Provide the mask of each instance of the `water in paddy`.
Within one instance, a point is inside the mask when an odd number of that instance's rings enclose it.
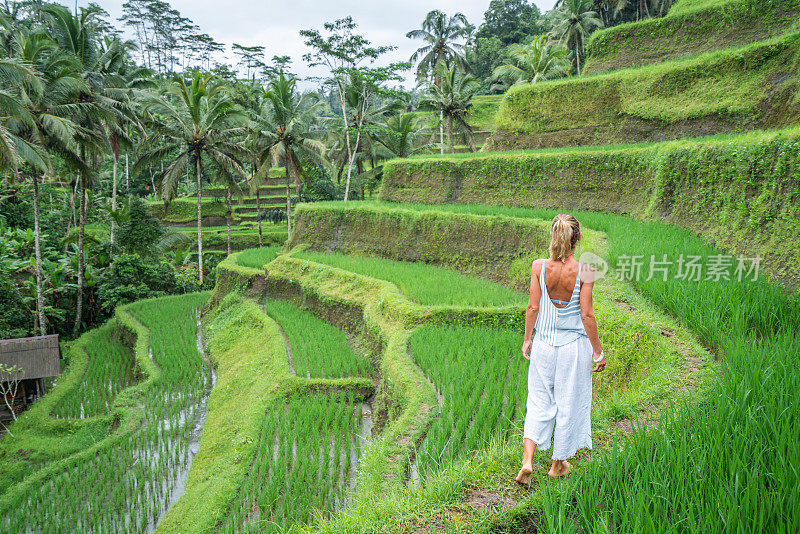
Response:
[[[131,313],[151,331],[151,358],[161,373],[150,386],[142,391],[138,399],[142,417],[140,425],[129,428],[121,427],[110,437],[114,442],[76,457],[60,471],[46,479],[22,499],[21,503],[0,519],[0,532],[150,532],[183,492],[192,460],[197,452],[205,418],[206,402],[214,380],[211,367],[205,359],[197,342],[198,327],[197,310],[206,300],[203,295],[189,295],[156,301],[144,301],[131,306]]]

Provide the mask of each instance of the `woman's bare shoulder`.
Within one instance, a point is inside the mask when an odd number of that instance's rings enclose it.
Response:
[[[533,261],[531,270],[532,274],[534,274],[538,275],[540,272],[545,260],[544,258],[540,258]]]

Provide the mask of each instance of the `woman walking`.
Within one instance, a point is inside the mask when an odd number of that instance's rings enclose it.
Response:
[[[524,452],[522,466],[516,478],[520,484],[529,484],[534,453],[537,447],[543,450],[548,449],[553,441],[552,464],[548,475],[552,477],[566,476],[572,467],[567,460],[579,449],[592,446],[590,416],[592,393],[591,371],[600,372],[606,367],[592,306],[592,293],[595,271],[589,266],[578,263],[574,258],[576,242],[581,238],[580,224],[573,215],[561,214],[554,218],[551,229],[550,258],[534,260],[531,272],[530,298],[526,312],[525,339],[522,347],[523,357],[529,360],[527,408],[524,424]],[[535,325],[535,337],[530,338]]]

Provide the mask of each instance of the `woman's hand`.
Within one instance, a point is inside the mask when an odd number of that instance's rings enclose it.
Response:
[[[526,340],[523,344],[522,349],[523,357],[528,360],[530,360],[530,358],[531,340]]]
[[[600,361],[596,362],[595,363],[593,367],[593,372],[601,372],[605,369],[606,365],[606,359],[604,355],[603,357]],[[593,361],[596,356],[594,352],[592,355]]]

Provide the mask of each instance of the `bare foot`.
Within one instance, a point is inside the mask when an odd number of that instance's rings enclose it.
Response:
[[[571,464],[566,460],[562,462],[560,469],[559,468],[558,472],[554,472],[552,467],[548,472],[548,476],[552,478],[558,478],[567,476],[571,470]]]
[[[532,467],[529,465],[523,465],[518,474],[516,478],[516,482],[522,485],[529,485],[532,471]]]

